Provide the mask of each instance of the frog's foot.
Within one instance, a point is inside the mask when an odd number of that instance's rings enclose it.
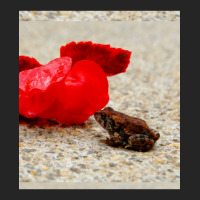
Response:
[[[156,141],[160,138],[160,134],[158,133],[159,132],[154,129],[150,129],[156,134],[157,138],[154,140]]]
[[[128,145],[124,148],[130,148],[137,151],[147,151],[153,147],[155,143],[155,141],[147,136],[146,135],[136,134],[131,136],[130,136],[128,140]]]
[[[106,141],[106,143],[110,146],[114,146],[115,145],[114,141],[112,137],[108,138],[107,136]]]

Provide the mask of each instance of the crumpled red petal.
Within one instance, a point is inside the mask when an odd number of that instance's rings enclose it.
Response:
[[[20,72],[19,77],[19,113],[27,118],[38,117],[57,120],[57,121],[66,125],[77,124],[81,124],[91,116],[96,111],[103,108],[109,102],[108,87],[108,81],[104,72],[98,64],[92,61],[84,60],[78,62],[71,68],[71,59],[67,57],[62,57],[52,61],[46,65],[36,68]]]
[[[28,118],[37,117],[43,112],[49,108],[54,102],[57,97],[56,93],[56,89],[61,83],[61,82],[65,77],[71,68],[71,58],[67,57],[63,57],[62,59],[59,58],[54,60],[43,66],[27,70],[21,71],[19,74],[19,113],[24,116]]]
[[[41,64],[34,58],[33,58],[26,56],[19,56],[19,72],[26,70],[35,68],[36,67],[42,66],[42,64]]]
[[[95,62],[103,69],[107,76],[110,76],[125,72],[130,62],[130,60],[131,52],[127,50],[124,50],[120,48],[113,48],[108,45],[96,44],[89,41],[87,42],[81,42],[75,43],[77,42],[72,42],[60,48],[60,55],[61,57],[66,56],[68,56],[72,58],[72,63],[73,65],[77,62],[81,60],[91,60]]]

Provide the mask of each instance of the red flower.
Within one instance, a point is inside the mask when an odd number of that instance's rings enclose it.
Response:
[[[78,42],[80,43],[71,42],[68,45],[61,47],[61,57],[53,60],[45,65],[41,65],[36,59],[25,56],[19,56],[19,114],[29,118],[37,117],[49,119],[54,119],[66,125],[77,124],[81,124],[97,111],[105,107],[109,100],[108,89],[108,81],[106,75],[109,76],[117,74],[125,71],[130,61],[131,52],[118,48],[111,48],[110,45],[93,44],[92,42]]]
[[[80,60],[92,60],[99,64],[99,66],[103,69],[107,76],[110,76],[115,75],[119,73],[125,72],[130,62],[130,60],[131,52],[120,48],[113,48],[108,45],[96,44],[89,41],[90,42],[80,42],[78,43],[72,42],[60,48],[60,56],[62,57],[64,56],[68,56],[72,58],[72,62],[73,64]]]

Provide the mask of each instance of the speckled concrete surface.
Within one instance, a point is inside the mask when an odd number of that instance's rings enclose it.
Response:
[[[32,123],[19,125],[19,182],[95,182],[121,182],[130,183],[134,182],[159,183],[177,183],[177,188],[179,188],[180,175],[180,22],[76,22],[59,22],[37,21],[19,21],[19,54],[35,57],[39,61],[44,64],[59,56],[59,50],[60,46],[72,41],[91,41],[104,44],[109,44],[114,47],[120,47],[128,50],[133,51],[130,64],[126,73],[120,74],[109,78],[109,87],[110,101],[108,105],[117,110],[136,117],[144,119],[150,127],[155,129],[160,132],[161,136],[152,150],[144,153],[140,152],[107,146],[104,141],[108,134],[97,124],[92,115],[89,119],[83,126],[77,126],[65,127],[58,124],[54,124],[45,127],[44,125],[37,126]]]
[[[28,21],[31,20],[42,20],[63,21],[91,21],[89,20],[98,21],[111,21],[109,20],[116,21],[175,21],[180,20],[180,11],[19,11],[19,20],[24,20]]]

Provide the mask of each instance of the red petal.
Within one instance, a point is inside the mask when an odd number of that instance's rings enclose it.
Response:
[[[87,120],[92,114],[98,110],[102,109],[109,101],[108,88],[108,81],[105,74],[98,64],[92,61],[83,60],[78,62],[73,66],[72,70],[68,73],[66,78],[63,87],[57,88],[59,95],[56,101],[57,101],[52,108],[43,113],[42,113],[41,117],[45,118],[51,115],[51,117],[62,123],[66,125],[76,124],[80,124]],[[54,116],[51,114],[54,113]]]
[[[67,116],[63,119],[70,119],[78,123],[84,122],[86,120],[98,110],[102,109],[107,104],[109,100],[108,89],[108,81],[106,76],[104,72],[98,64],[92,61],[83,60],[76,63],[73,67],[71,73],[67,77],[65,82],[66,86],[66,92],[70,94],[70,101],[66,104]],[[68,123],[66,120],[62,122]]]
[[[67,57],[62,57],[64,58],[58,58],[53,60],[46,65],[29,70],[25,70],[19,73],[19,88],[25,92],[29,92],[33,90],[45,90],[52,84],[56,82],[59,82],[64,78],[71,68],[71,62],[72,64],[71,58]]]
[[[36,67],[43,66],[34,58],[33,58],[26,56],[19,56],[19,72],[26,70],[35,68]]]
[[[19,110],[20,114],[26,117],[38,117],[50,119],[56,119],[57,121],[66,125],[77,124],[83,123],[86,120],[96,111],[104,107],[107,103],[109,99],[108,92],[108,83],[106,75],[100,66],[96,62],[84,60],[77,62],[70,71],[68,70],[71,66],[69,60],[66,58],[55,59],[45,66],[24,71],[19,74]],[[49,81],[47,81],[47,77],[51,77]],[[65,59],[65,65],[63,64]],[[64,65],[64,67],[59,67]]]
[[[80,60],[90,60],[94,61],[99,64],[99,66],[103,69],[107,76],[111,76],[120,73],[125,72],[130,62],[130,60],[131,52],[127,50],[124,50],[120,48],[113,48],[109,45],[95,44],[91,42],[80,42],[78,43],[72,42],[64,46],[63,45],[60,49],[60,55],[61,57],[66,56],[68,56],[72,58],[73,64]]]
[[[46,65],[39,67],[19,72],[19,113],[24,116],[29,118],[39,116],[39,114],[43,112],[47,109],[54,103],[56,98],[57,98],[56,89],[61,83],[71,68],[71,59],[67,57],[62,57],[64,58],[59,58],[54,60],[50,62]]]

